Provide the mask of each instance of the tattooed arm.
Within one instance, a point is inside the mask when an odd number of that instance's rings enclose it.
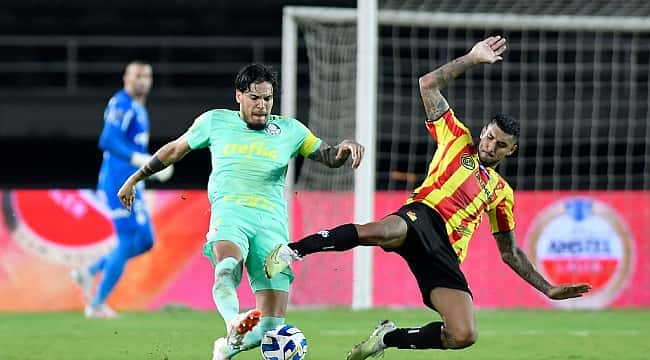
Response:
[[[440,88],[444,87],[448,82],[457,77],[473,66],[484,63],[493,63],[502,59],[501,55],[506,49],[506,39],[495,35],[475,44],[469,53],[454,60],[430,72],[419,78],[420,93],[424,104],[427,117],[430,120],[435,120],[439,118],[449,109],[449,105],[440,92]]]
[[[331,168],[337,168],[342,166],[349,157],[352,157],[352,162],[351,167],[355,169],[359,166],[364,154],[364,147],[352,140],[343,140],[341,143],[335,146],[331,146],[323,141],[318,149],[311,154],[308,158],[321,163]]]
[[[435,120],[441,117],[449,108],[447,101],[441,93],[440,88],[444,86],[451,80],[459,75],[474,65],[467,54],[450,62],[419,78],[420,93],[424,104],[427,119]]]
[[[511,267],[518,275],[532,286],[552,299],[558,300],[576,297],[580,297],[591,289],[590,284],[570,284],[554,286],[549,283],[535,268],[521,248],[517,245],[513,231],[508,231],[494,234],[503,261]]]
[[[516,243],[513,230],[494,234],[503,262],[507,264],[522,278],[539,291],[546,294],[552,286],[542,275],[538,273],[526,255]]]

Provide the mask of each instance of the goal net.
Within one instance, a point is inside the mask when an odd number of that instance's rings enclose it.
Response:
[[[378,51],[378,73],[376,135],[376,190],[407,193],[423,180],[436,145],[423,127],[424,113],[417,84],[418,77],[454,58],[465,54],[475,42],[489,35],[501,34],[508,39],[508,48],[502,63],[474,68],[451,83],[442,92],[459,117],[476,136],[487,119],[499,111],[511,114],[521,121],[520,149],[516,157],[504,161],[498,170],[518,192],[528,193],[531,203],[539,196],[540,204],[546,204],[550,193],[587,195],[593,193],[602,201],[618,204],[634,190],[645,197],[650,187],[650,123],[648,119],[650,99],[650,4],[644,1],[450,1],[386,1],[380,1]],[[318,135],[331,142],[354,136],[356,49],[356,13],[354,9],[314,8],[289,8],[284,11],[296,24],[295,46],[303,43],[309,66],[308,126]],[[324,191],[318,201],[302,202],[304,218],[293,228],[307,233],[319,230],[322,223],[333,225],[352,221],[346,196],[331,201],[328,194],[340,194],[353,189],[353,174],[348,170],[330,170],[312,162],[305,162],[295,191]],[[650,232],[650,204],[633,202],[638,217],[627,221],[627,225]],[[469,254],[479,262],[484,250],[475,239]],[[332,258],[325,257],[318,266],[327,267]],[[281,72],[297,72],[297,68],[288,67]],[[305,271],[315,268],[307,263],[301,268]],[[317,218],[315,229],[307,222]],[[490,263],[475,265],[486,270]],[[348,286],[343,280],[336,286]]]

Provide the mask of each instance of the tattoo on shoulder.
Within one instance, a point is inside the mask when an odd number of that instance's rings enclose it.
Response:
[[[446,100],[439,90],[436,89],[427,93],[422,95],[425,107],[426,115],[429,120],[437,120],[450,108]]]

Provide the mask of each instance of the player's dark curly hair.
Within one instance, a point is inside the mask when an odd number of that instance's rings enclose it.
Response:
[[[515,142],[518,142],[520,134],[520,125],[518,121],[513,117],[507,114],[499,113],[494,116],[488,123],[494,123],[503,131],[508,134],[513,135]]]
[[[256,83],[268,82],[272,85],[274,94],[278,88],[277,83],[276,75],[271,67],[256,63],[254,63],[246,66],[238,72],[235,78],[235,88],[242,92],[249,90],[251,84]]]

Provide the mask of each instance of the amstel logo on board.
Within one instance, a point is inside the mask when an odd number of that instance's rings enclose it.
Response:
[[[3,193],[2,206],[4,218],[10,229],[14,240],[25,250],[52,262],[73,266],[79,266],[88,264],[107,252],[113,247],[116,241],[108,209],[92,190],[55,189],[57,190],[16,190]]]
[[[553,305],[563,308],[601,308],[611,303],[624,287],[631,273],[634,253],[632,246],[632,241],[628,227],[615,212],[604,203],[590,198],[574,197],[555,202],[542,211],[533,222],[527,237],[528,253],[540,272],[553,283],[571,283],[586,282],[592,284],[592,292],[581,298],[562,301],[552,301]]]

